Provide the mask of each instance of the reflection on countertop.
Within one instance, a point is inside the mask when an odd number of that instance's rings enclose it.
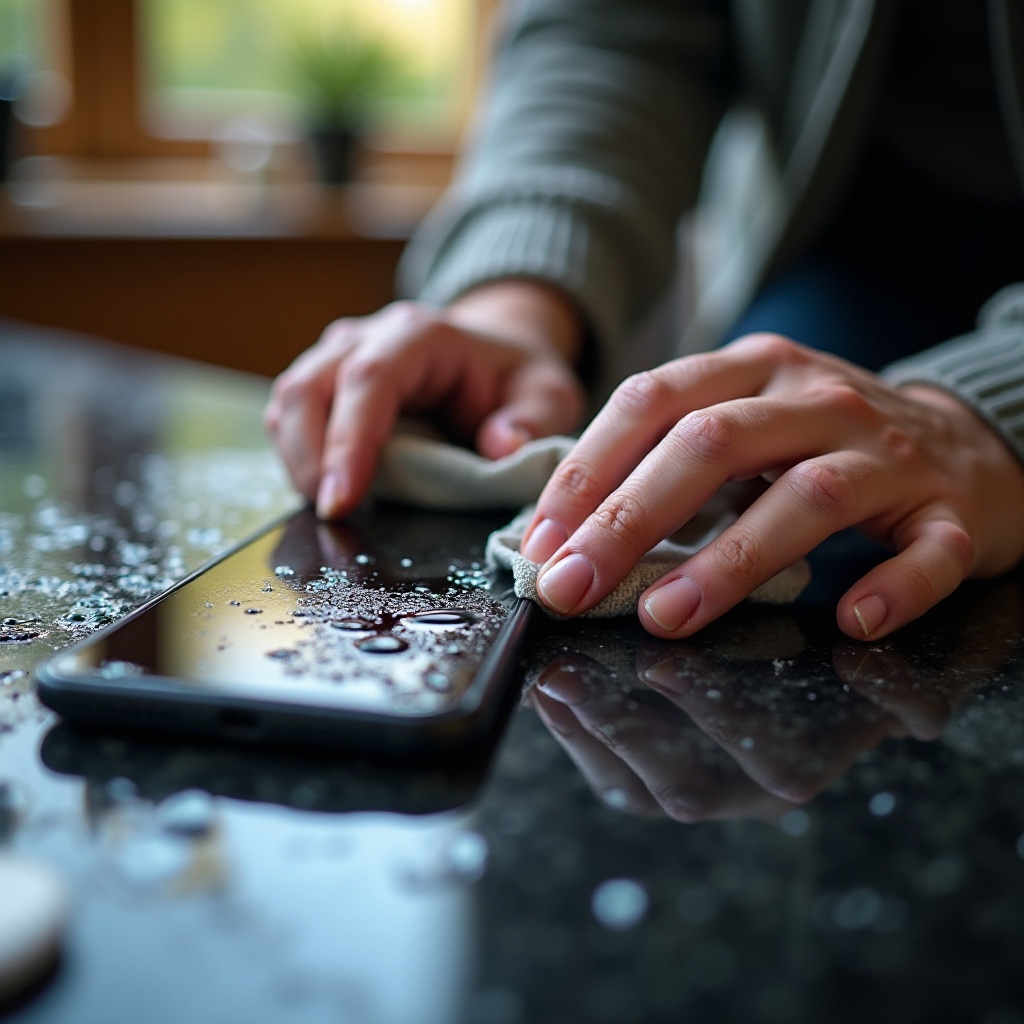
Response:
[[[1024,1023],[1024,573],[964,586],[926,617],[878,644],[851,643],[834,626],[833,600],[878,552],[853,537],[839,536],[812,556],[813,585],[792,607],[741,606],[685,644],[653,640],[631,621],[541,624],[523,657],[523,701],[490,763],[395,764],[71,731],[36,702],[30,671],[45,656],[138,604],[295,504],[258,425],[265,381],[7,324],[0,338],[0,846],[54,864],[70,882],[76,901],[63,964],[48,983],[9,1012],[16,1024],[198,1021],[535,1024],[539,1022],[803,1021]]]

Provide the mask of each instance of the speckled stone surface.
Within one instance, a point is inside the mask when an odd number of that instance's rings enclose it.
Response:
[[[523,698],[491,760],[406,765],[72,731],[37,702],[30,672],[41,659],[147,598],[295,504],[258,426],[265,382],[6,324],[0,342],[0,848],[57,870],[72,894],[64,957],[54,975],[6,1012],[16,1024],[221,1022],[427,1024],[878,1021],[1024,1023],[1024,579],[1020,574],[964,587],[929,615],[881,644],[850,643],[834,626],[833,600],[878,553],[852,537],[839,538],[812,555],[812,584],[792,607],[742,606],[687,643],[658,642],[627,621],[543,622],[523,654]]]

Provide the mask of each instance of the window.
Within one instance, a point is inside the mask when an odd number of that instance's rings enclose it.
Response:
[[[30,146],[33,152],[83,158],[119,160],[166,156],[206,156],[237,117],[261,118],[282,138],[294,137],[301,119],[287,60],[292,39],[305,28],[338,16],[338,11],[371,27],[393,48],[401,68],[394,89],[379,102],[371,143],[374,150],[419,158],[436,154],[449,160],[480,74],[482,27],[498,0],[0,0],[0,63],[14,57],[48,72],[37,81],[37,96],[48,95],[44,115],[35,121]],[[61,82],[69,83],[62,105],[58,102]]]
[[[352,25],[380,40],[394,58],[389,81],[373,112],[377,136],[411,149],[450,148],[456,139],[471,72],[471,0],[141,0],[140,25],[146,75],[146,111],[156,134],[212,136],[231,117],[261,115],[271,121],[298,121],[302,116],[296,97],[297,77],[292,61],[297,40],[313,31]]]

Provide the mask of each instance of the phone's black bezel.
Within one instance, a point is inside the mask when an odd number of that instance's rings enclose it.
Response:
[[[454,708],[435,714],[403,715],[335,707],[310,701],[295,702],[243,696],[233,693],[202,692],[164,676],[146,675],[123,678],[114,683],[94,675],[70,675],[59,670],[61,659],[100,641],[151,610],[219,564],[300,514],[302,510],[284,515],[210,560],[173,586],[111,624],[58,651],[34,669],[36,685],[41,702],[73,725],[120,729],[292,747],[346,750],[385,755],[442,756],[489,740],[516,693],[509,684],[536,607],[526,599],[517,600],[490,647],[473,680]]]

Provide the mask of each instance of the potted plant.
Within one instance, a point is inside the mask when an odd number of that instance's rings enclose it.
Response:
[[[295,40],[291,51],[293,73],[305,110],[306,127],[318,176],[325,183],[342,183],[350,179],[354,152],[374,115],[377,104],[393,90],[399,77],[402,62],[394,49],[371,29],[351,21],[342,21],[332,26],[306,32]]]

